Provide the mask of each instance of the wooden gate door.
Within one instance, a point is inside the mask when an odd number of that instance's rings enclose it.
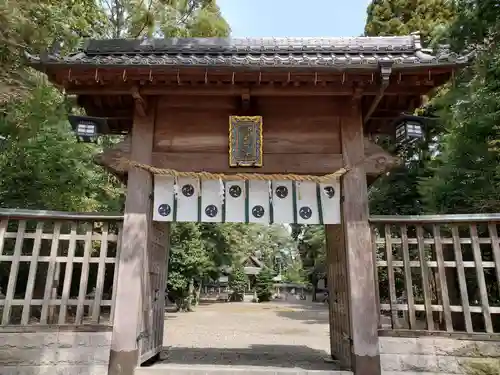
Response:
[[[168,252],[170,246],[169,227],[169,223],[151,222],[151,240],[148,247],[148,258],[144,268],[145,275],[143,285],[143,302],[141,312],[142,316],[140,320],[142,323],[139,336],[139,341],[140,355],[139,359],[140,365],[162,352],[163,342],[165,300],[166,281],[168,266]]]
[[[331,353],[333,358],[338,360],[343,368],[347,369],[351,369],[352,363],[352,353],[351,324],[349,307],[349,300],[348,269],[346,249],[341,225],[325,225],[327,260],[327,277],[329,296],[330,334]]]

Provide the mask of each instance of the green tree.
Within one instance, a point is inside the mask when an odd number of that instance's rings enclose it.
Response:
[[[420,181],[431,176],[433,172],[430,167],[431,158],[436,145],[444,131],[444,125],[439,121],[434,121],[423,129],[424,136],[422,140],[398,149],[399,155],[404,162],[379,179],[370,187],[369,194],[370,214],[396,215],[417,215],[425,212],[426,208],[421,190],[419,189]],[[368,7],[365,34],[369,36],[384,35],[407,35],[413,32],[421,32],[423,46],[435,46],[445,36],[450,25],[456,17],[456,8],[452,1],[444,0],[373,0]],[[449,90],[446,86],[433,95],[426,107],[418,110],[418,115],[433,116],[441,109],[439,99]],[[383,144],[388,151],[394,153],[396,149],[394,144]]]
[[[292,283],[302,284],[307,283],[307,274],[303,268],[300,258],[296,259],[293,259],[288,263],[283,276],[284,281]]]
[[[24,101],[12,100],[4,106],[5,115],[0,117],[0,134],[4,135],[1,142],[0,165],[2,176],[0,183],[0,207],[76,211],[121,211],[123,204],[123,189],[119,181],[95,164],[89,154],[96,152],[96,146],[77,142],[66,119],[66,110],[62,96],[41,80],[39,86],[31,91]]]
[[[449,42],[455,51],[461,51],[465,49],[487,52],[495,55],[495,51],[488,49],[492,42],[498,41],[500,30],[500,8],[497,0],[455,0],[457,12],[457,16],[448,31],[449,37]]]
[[[121,211],[123,207],[123,189],[118,181],[92,162],[91,155],[100,151],[100,146],[77,143],[67,121],[68,102],[59,91],[24,64],[23,52],[38,54],[46,50],[56,42],[54,53],[66,53],[74,49],[84,37],[203,36],[227,36],[230,28],[221,16],[214,0],[166,1],[105,0],[101,3],[90,0],[42,0],[37,2],[23,0],[0,2],[0,134],[0,167],[2,171],[0,182],[0,207],[82,211]],[[224,244],[225,233],[195,224],[178,224],[174,237],[170,279],[172,290],[179,295],[186,296],[199,284],[200,274],[216,273],[216,267],[228,253],[228,247],[213,245],[218,242]],[[194,235],[185,243],[179,243],[181,234],[186,232]],[[183,299],[189,309],[192,301]],[[189,256],[181,255],[179,247]],[[208,234],[201,239],[201,231]]]
[[[68,102],[59,91],[25,65],[22,57],[24,52],[40,53],[57,41],[60,54],[73,50],[83,37],[102,37],[118,27],[122,36],[141,23],[132,18],[138,16],[147,2],[140,2],[132,0],[120,1],[120,7],[125,7],[130,17],[124,25],[113,23],[113,16],[106,17],[106,1],[97,3],[92,0],[69,0],[55,1],[43,0],[38,2],[24,1],[5,1],[0,3],[0,107],[4,115],[0,117],[0,138],[3,150],[0,160],[2,164],[2,180],[0,184],[0,203],[5,207],[15,207],[66,210],[121,210],[123,201],[122,191],[117,180],[103,172],[102,168],[94,164],[89,156],[101,150],[96,145],[83,145],[75,141],[67,121]],[[188,28],[190,35],[205,35],[210,25],[219,25],[221,19],[214,1],[167,1],[163,10],[164,15],[170,12],[178,12],[182,20],[168,36],[178,34],[183,27]],[[168,30],[166,20],[156,17],[155,28]],[[214,35],[228,35],[229,28],[215,27]],[[210,10],[213,18],[207,16]],[[183,6],[189,11],[182,12]]]
[[[99,6],[92,0],[30,1],[0,1],[0,167],[2,171],[0,182],[0,207],[76,211],[122,211],[123,189],[118,181],[92,162],[90,155],[98,151],[99,146],[77,143],[67,121],[67,100],[47,82],[45,77],[33,71],[25,65],[24,52],[39,54],[58,41],[56,49],[63,53],[75,48],[82,37],[97,37],[102,35],[105,18]],[[48,265],[40,264],[37,270],[36,280],[44,280]],[[2,278],[8,270],[3,270]]]
[[[475,60],[457,79],[456,84],[442,99],[443,103],[441,115],[445,122],[446,133],[442,140],[439,154],[432,163],[434,174],[422,182],[421,188],[428,210],[444,213],[498,212],[500,208],[500,174],[499,168],[500,154],[498,150],[500,110],[500,8],[497,1],[458,1],[459,12],[456,21],[451,25],[450,35],[456,49],[466,48],[475,52]]]
[[[282,262],[288,258],[288,253],[297,247],[288,229],[282,225],[275,224],[273,225],[253,225],[249,233],[251,248],[248,254],[257,253],[260,260],[269,267],[278,272],[286,265]]]
[[[170,297],[174,299],[179,309],[190,311],[192,310],[195,283],[200,283],[203,277],[211,265],[210,259],[203,244],[199,225],[195,223],[177,223],[172,225],[171,232],[171,243],[169,265],[167,287],[170,293]]]
[[[421,191],[428,209],[440,213],[463,213],[500,212],[500,171],[498,167],[500,160],[500,154],[491,147],[491,141],[498,138],[498,131],[497,127],[500,122],[500,55],[498,51],[493,55],[480,55],[472,68],[473,78],[465,81],[446,98],[450,103],[449,108],[443,115],[447,122],[447,133],[443,138],[440,153],[432,165],[435,173],[421,183]]]
[[[273,293],[273,286],[274,282],[273,279],[274,275],[271,269],[264,267],[256,277],[256,286],[255,286],[258,302],[266,302],[270,301]]]
[[[33,74],[24,66],[23,56],[24,52],[39,53],[58,40],[61,52],[73,50],[82,37],[95,37],[101,35],[104,31],[105,16],[101,9],[94,0],[62,0],[58,1],[48,0],[33,1],[27,0],[10,1],[2,0],[0,4],[0,104],[17,97],[21,97],[31,88],[35,87],[38,82],[32,80]]]
[[[371,191],[371,205],[381,213],[462,213],[497,212],[500,208],[500,175],[499,170],[500,154],[498,150],[500,113],[500,8],[496,0],[457,0],[455,4],[455,14],[443,35],[457,53],[473,52],[475,60],[458,74],[453,84],[448,85],[432,98],[426,110],[440,117],[435,132],[413,150],[417,156],[413,161],[407,157],[404,168],[391,172],[392,178],[385,178],[376,182],[383,188]],[[499,296],[495,275],[487,270],[485,276],[489,296]],[[470,279],[470,290],[478,290],[475,280]],[[458,286],[449,281],[448,287],[458,290]],[[486,235],[486,228],[479,226],[478,230]],[[468,249],[463,257],[473,257]],[[429,139],[434,142],[432,155]],[[470,298],[476,300],[477,295]],[[457,326],[464,323],[456,322]]]
[[[238,265],[232,269],[229,279],[229,287],[232,291],[231,299],[234,301],[242,301],[248,281],[248,279],[244,271],[243,265]]]
[[[373,0],[369,5],[367,9],[367,19],[365,27],[365,34],[368,36],[379,36],[408,35],[414,32],[420,32],[425,43],[433,43],[440,39],[455,16],[455,9],[453,1],[445,0]]]
[[[114,38],[130,37],[135,38],[146,36],[153,37],[221,37],[229,35],[229,26],[222,16],[215,0],[147,0],[143,1],[125,0],[104,0],[105,12],[108,17],[108,36]]]
[[[202,223],[197,225],[199,226],[202,240],[204,248],[210,261],[210,264],[206,271],[205,276],[212,279],[218,279],[221,273],[221,268],[225,266],[232,265],[233,263],[234,254],[226,236],[226,228],[227,224],[206,223]]]
[[[296,239],[302,265],[304,276],[308,282],[315,286],[320,278],[325,277],[325,272],[324,265],[326,261],[326,241],[324,229],[324,226],[316,225],[306,225],[294,224],[292,227],[292,236]]]

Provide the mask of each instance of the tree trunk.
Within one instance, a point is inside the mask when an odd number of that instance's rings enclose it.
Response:
[[[189,283],[188,292],[187,298],[186,299],[185,310],[189,312],[193,311],[193,301],[194,283],[194,279],[191,279]]]
[[[202,286],[200,281],[200,283],[197,283],[197,284],[194,291],[194,305],[197,306],[199,304],[201,291]]]

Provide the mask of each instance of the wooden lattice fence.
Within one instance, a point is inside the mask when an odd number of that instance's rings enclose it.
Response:
[[[0,214],[0,317],[2,326],[11,325],[55,324],[64,325],[99,324],[112,324],[114,311],[113,303],[117,276],[116,267],[119,245],[121,223],[123,219],[122,215],[78,214],[56,212],[1,209]]]
[[[500,245],[498,235],[500,215],[494,215],[446,215],[406,217],[390,216],[371,217],[374,252],[376,258],[377,292],[379,294],[381,317],[379,328],[476,333],[500,333]]]

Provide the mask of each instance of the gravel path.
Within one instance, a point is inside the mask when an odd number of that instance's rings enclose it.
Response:
[[[326,305],[296,301],[292,302],[274,302],[261,304],[249,303],[210,303],[199,305],[194,313],[166,313],[164,344],[167,348],[162,357],[164,363],[189,364],[201,364],[294,367],[310,370],[332,370],[335,364],[324,362],[329,356],[329,341],[328,310]]]

